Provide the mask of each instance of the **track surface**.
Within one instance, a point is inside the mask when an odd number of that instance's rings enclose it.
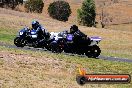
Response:
[[[45,51],[51,53],[51,51],[47,51],[46,49],[39,48],[25,47],[22,48],[18,47],[14,46],[16,45],[11,45],[0,43],[0,46],[3,46],[8,48],[12,48],[26,50],[37,51],[41,51],[41,52]],[[99,59],[107,60],[112,61],[125,62],[132,63],[132,60],[130,59],[120,58],[107,56],[100,55],[98,58]],[[63,54],[68,55],[69,55],[73,56],[77,54],[65,53]],[[87,57],[84,55],[78,55],[76,56],[83,57]]]

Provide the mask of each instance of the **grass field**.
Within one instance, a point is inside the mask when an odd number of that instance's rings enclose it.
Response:
[[[4,43],[6,43],[13,44],[13,40],[17,34],[17,32],[13,30],[9,31],[11,29],[4,28],[0,28],[0,41]]]
[[[130,31],[131,33],[132,29],[132,23],[127,23],[129,24],[125,24],[113,25],[107,26],[108,29],[119,30],[126,31]]]
[[[102,6],[104,10],[105,18],[106,19],[112,18],[112,22],[108,21],[110,25],[111,24],[118,24],[132,22],[132,0],[94,0],[96,5],[97,18],[96,19],[99,23],[100,21],[100,15],[102,12]],[[76,22],[76,19],[77,11],[75,11],[79,8],[81,8],[82,2],[85,0],[64,0],[68,2],[69,2],[70,5],[72,10],[72,13],[69,19],[69,22]],[[44,0],[45,5],[43,11],[43,13],[42,14],[46,16],[48,16],[48,12],[47,9],[50,3],[51,3],[56,0]],[[103,6],[104,2],[106,4]],[[119,2],[116,2],[117,1]]]
[[[96,10],[97,16],[96,21],[99,22],[100,22],[100,18],[102,11],[102,7],[104,10],[104,16],[105,14],[104,20],[106,19],[109,21],[105,23],[108,23],[109,25],[112,24],[116,24],[127,23],[132,22],[132,0],[94,0],[96,5]],[[64,0],[67,1],[69,3],[72,11],[72,13],[70,17],[68,22],[71,23],[76,23],[77,19],[77,9],[81,8],[82,2],[85,0]],[[43,10],[42,15],[49,18],[48,11],[47,11],[49,4],[53,2],[54,1],[56,0],[43,0],[44,2],[44,6]],[[24,11],[24,6],[20,6],[19,9],[22,11]],[[112,19],[112,21],[109,20]],[[105,2],[105,6],[104,4]]]
[[[11,44],[12,43],[13,45],[13,40],[15,36],[21,28],[23,28],[25,25],[30,26],[31,26],[31,21],[34,19],[38,19],[43,26],[49,31],[56,31],[69,30],[69,29],[72,24],[68,22],[62,22],[48,18],[38,14],[31,14],[20,12],[8,10],[2,9],[0,9],[0,10],[2,14],[0,14],[0,26],[1,24],[0,31],[1,35],[0,40]],[[102,40],[100,44],[99,45],[102,51],[102,55],[103,54],[111,56],[113,56],[127,58],[132,58],[132,38],[132,31],[130,30],[123,30],[122,31],[123,27],[128,28],[132,26],[128,25],[130,26],[126,25],[127,26],[118,25],[120,26],[115,26],[116,29],[119,28],[118,30],[107,29],[103,29],[99,28],[98,29],[94,28],[90,28],[82,26],[79,26],[79,29],[84,32],[89,36],[101,36],[102,38]],[[120,28],[121,30],[119,30]],[[15,20],[16,19],[18,20]]]
[[[24,88],[22,87],[29,88],[54,88],[54,87],[61,88],[94,88],[92,87],[99,88],[131,88],[132,84],[88,84],[83,86],[79,86],[76,82],[75,77],[76,79],[76,74],[78,74],[78,66],[81,66],[87,69],[87,73],[106,74],[104,73],[110,74],[114,73],[115,74],[128,74],[132,75],[132,64],[128,63],[116,62],[107,61],[96,59],[81,57],[64,55],[62,54],[55,54],[46,52],[42,52],[36,51],[36,52],[24,50],[19,50],[6,48],[4,47],[0,47],[0,84],[1,88],[10,88],[8,87],[15,88]]]
[[[76,83],[75,79],[77,72],[78,66],[82,64],[82,67],[86,68],[88,73],[112,73],[119,74],[117,73],[126,74],[130,74],[132,77],[132,65],[131,63],[119,62],[115,62],[97,59],[82,57],[74,56],[70,56],[62,54],[55,54],[46,52],[34,51],[11,49],[4,47],[0,46],[0,87],[3,88],[56,88],[94,88],[92,87],[99,88],[131,88],[132,84],[132,83],[128,84],[90,84],[82,86],[80,86]],[[67,29],[71,28],[69,27],[74,23],[68,22],[61,22],[39,14],[35,14],[13,11],[12,10],[0,9],[0,42],[4,43],[8,43],[13,45],[13,40],[17,34],[19,30],[25,26],[25,25],[30,26],[31,21],[34,19],[38,19],[43,26],[50,31],[61,31]],[[102,40],[99,45],[102,51],[102,55],[118,57],[132,59],[132,31],[122,30],[124,31],[120,30],[90,28],[82,26],[79,26],[79,29],[85,33],[89,36],[101,36]]]

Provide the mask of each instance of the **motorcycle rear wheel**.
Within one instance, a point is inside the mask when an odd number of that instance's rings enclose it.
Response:
[[[92,46],[90,46],[85,54],[87,56],[90,58],[96,58],[100,55],[101,51],[99,47],[96,45]]]

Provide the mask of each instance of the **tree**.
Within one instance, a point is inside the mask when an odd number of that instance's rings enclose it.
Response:
[[[2,0],[2,6],[1,4],[2,8],[4,6],[14,9],[15,9],[16,6],[23,3],[23,0]]]
[[[85,26],[89,26],[90,27],[95,26],[95,19],[96,15],[95,8],[95,4],[94,0],[84,0],[82,4],[82,5],[81,9],[78,9],[77,11],[78,23]]]
[[[68,2],[64,1],[54,1],[54,2],[50,4],[48,8],[48,12],[51,17],[60,21],[68,21],[68,17],[70,16],[71,12],[70,6]]]
[[[27,12],[31,12],[42,13],[42,12],[44,5],[43,0],[29,0],[25,3],[25,7],[27,11]]]

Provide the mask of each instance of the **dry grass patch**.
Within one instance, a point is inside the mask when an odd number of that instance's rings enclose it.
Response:
[[[79,86],[76,82],[75,78],[78,71],[77,70],[78,65],[81,65],[86,68],[88,73],[101,73],[105,74],[106,73],[111,74],[109,73],[120,74],[118,73],[123,74],[121,73],[127,74],[125,73],[132,75],[132,71],[131,64],[127,63],[115,62],[100,60],[96,59],[92,59],[83,57],[71,56],[60,54],[56,54],[45,52],[39,52],[23,50],[10,49],[8,48],[0,47],[0,55],[2,58],[0,59],[4,62],[1,66],[0,64],[0,87],[5,88],[10,88],[8,87],[17,88],[46,88],[48,87],[53,88],[57,87],[58,88],[63,88],[61,87],[68,88],[94,88],[92,87],[101,88],[112,88],[114,87],[119,88],[121,87],[130,88],[132,84],[122,84],[124,85],[117,84],[113,85],[109,84],[88,84],[83,86]]]
[[[57,87],[61,87],[65,85],[65,81],[68,80],[70,81],[70,77],[69,74],[71,74],[68,70],[69,68],[65,68],[68,63],[65,63],[65,61],[62,61],[58,59],[52,58],[46,58],[43,56],[36,58],[37,57],[33,57],[28,54],[18,54],[2,51],[1,50],[0,55],[5,58],[1,59],[4,60],[5,62],[6,63],[2,63],[2,67],[0,64],[0,74],[1,87],[8,88],[8,87],[19,88],[26,87],[30,88],[35,87],[40,88],[45,87],[43,88],[52,87],[50,88]],[[70,68],[72,69],[74,69],[75,68]],[[1,60],[0,61],[1,63]],[[59,85],[60,84],[62,85]]]

